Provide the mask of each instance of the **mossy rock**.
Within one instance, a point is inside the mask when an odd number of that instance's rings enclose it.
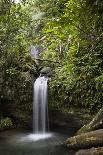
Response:
[[[103,147],[94,148],[94,147],[90,149],[79,150],[76,154],[77,155],[103,155]]]
[[[88,148],[95,147],[103,146],[103,129],[99,129],[101,130],[96,130],[91,132],[83,133],[79,135],[71,137],[66,140],[64,144],[67,148],[72,149],[84,149]]]
[[[51,68],[49,67],[45,67],[39,72],[43,75],[47,75],[50,76],[51,74]]]

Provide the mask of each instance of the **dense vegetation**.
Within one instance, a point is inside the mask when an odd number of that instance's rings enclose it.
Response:
[[[41,56],[45,59],[52,59],[58,62],[59,60],[59,65],[54,64],[52,65],[54,73],[54,77],[50,85],[50,89],[52,96],[52,102],[53,106],[56,106],[60,108],[64,107],[69,108],[73,107],[86,108],[88,111],[93,112],[102,106],[102,102],[103,74],[102,63],[103,59],[102,48],[103,48],[102,43],[102,2],[100,1],[89,2],[89,1],[74,0],[66,1],[57,1],[53,0],[45,6],[45,4],[40,10],[45,11],[44,26],[38,40],[39,43],[42,47],[44,51]],[[40,43],[40,37],[45,37]],[[48,63],[44,64],[48,66]]]
[[[0,0],[0,43],[1,47],[0,52],[0,117],[5,123],[5,119],[8,120],[8,117],[12,119],[12,121],[16,121],[25,123],[31,118],[32,112],[32,82],[36,77],[38,73],[38,69],[44,66],[48,66],[52,68],[52,79],[49,85],[49,91],[50,101],[49,106],[54,108],[58,108],[62,110],[67,110],[84,109],[90,113],[94,113],[102,106],[103,92],[103,70],[102,66],[103,62],[103,18],[102,14],[103,10],[103,3],[101,0],[95,1],[97,0],[43,0],[27,1],[17,4],[11,1]],[[36,65],[29,53],[29,45],[36,45],[40,46],[41,51],[40,58],[49,60],[51,61],[40,61],[38,66],[36,69]],[[10,120],[10,127],[12,124]],[[1,122],[3,125],[3,121]]]
[[[32,88],[33,74],[35,74],[36,69],[33,61],[30,56],[28,50],[30,38],[29,40],[29,30],[28,32],[29,27],[29,23],[31,19],[29,17],[24,8],[23,8],[18,4],[12,3],[8,1],[1,1],[0,7],[1,5],[0,12],[1,16],[0,17],[0,43],[1,47],[0,52],[0,117],[1,119],[6,118],[8,121],[7,117],[9,117],[16,121],[16,122],[15,126],[19,121],[19,125],[22,121],[27,121],[30,116],[32,113],[32,104],[31,106],[32,100]],[[4,119],[4,128],[7,124],[8,127],[10,123]],[[3,124],[3,122],[0,123]]]

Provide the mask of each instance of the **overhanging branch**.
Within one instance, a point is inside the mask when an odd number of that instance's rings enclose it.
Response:
[[[56,63],[60,63],[59,64],[61,63],[58,61],[51,61],[53,60],[43,59],[37,58],[34,60],[45,61]]]

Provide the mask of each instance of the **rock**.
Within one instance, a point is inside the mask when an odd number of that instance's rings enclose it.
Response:
[[[70,149],[82,149],[94,147],[98,147],[103,146],[103,129],[99,129],[101,130],[96,130],[91,132],[83,133],[81,134],[67,139],[64,143],[65,146]]]
[[[98,148],[94,148],[88,149],[80,150],[74,155],[103,155],[103,147],[99,147]]]
[[[58,127],[63,127],[67,129],[70,128],[76,128],[76,132],[81,126],[83,126],[84,123],[81,118],[81,115],[77,113],[69,112],[63,112],[59,110],[53,109],[49,109],[49,117],[50,123],[53,128]]]
[[[51,73],[51,68],[49,67],[45,67],[39,72],[44,75],[48,75],[48,77]]]

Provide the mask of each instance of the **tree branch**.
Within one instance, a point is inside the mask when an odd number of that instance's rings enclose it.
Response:
[[[53,60],[43,59],[37,58],[34,60],[45,61],[56,63],[60,63],[59,64],[61,63],[58,61],[51,61]]]

